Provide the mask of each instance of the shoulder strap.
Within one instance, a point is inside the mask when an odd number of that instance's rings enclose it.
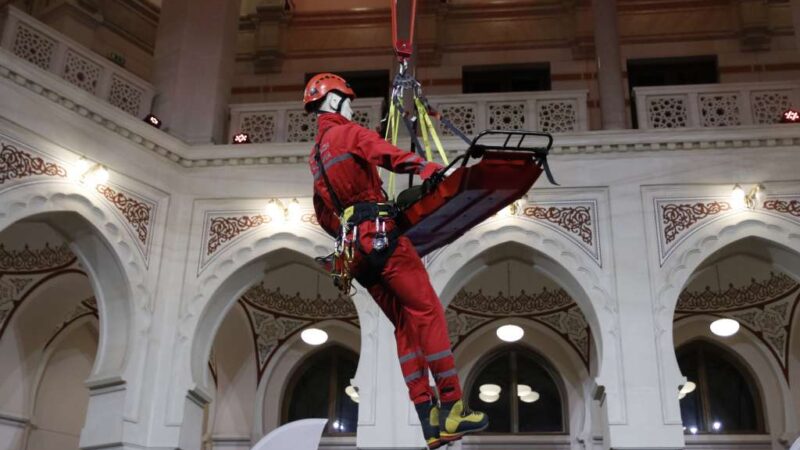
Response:
[[[332,127],[323,132],[316,143],[314,157],[330,195],[335,208],[337,209],[337,213],[340,215],[345,211],[339,199],[334,190],[325,170],[324,165],[321,159],[320,145],[325,135]]]

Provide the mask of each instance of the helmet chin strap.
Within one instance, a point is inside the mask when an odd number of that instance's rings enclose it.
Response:
[[[337,113],[351,121],[353,112],[351,106],[351,101],[349,97],[343,96],[335,92],[330,92],[325,98],[320,106],[318,111],[321,112]]]

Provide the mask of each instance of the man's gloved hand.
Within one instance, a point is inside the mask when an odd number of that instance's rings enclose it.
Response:
[[[425,193],[428,193],[435,189],[438,184],[445,178],[445,170],[446,169],[442,168],[433,173],[433,174],[423,181],[422,185]]]

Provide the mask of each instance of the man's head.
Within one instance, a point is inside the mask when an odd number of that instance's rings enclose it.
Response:
[[[307,84],[304,93],[304,102],[305,110],[310,113],[312,112],[317,113],[327,112],[340,114],[349,120],[352,120],[352,115],[351,100],[355,98],[355,93],[346,81],[337,75],[330,73],[321,73],[311,78]]]

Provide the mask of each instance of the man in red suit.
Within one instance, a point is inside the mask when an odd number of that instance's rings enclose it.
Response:
[[[461,438],[464,434],[485,429],[488,425],[488,417],[483,413],[470,410],[462,399],[462,393],[452,352],[443,308],[430,282],[426,269],[409,239],[398,235],[393,217],[395,212],[382,189],[377,167],[399,173],[418,174],[423,180],[442,176],[442,166],[391,145],[374,132],[352,122],[351,100],[356,96],[345,80],[335,74],[323,73],[312,78],[304,90],[304,104],[307,112],[317,114],[318,130],[315,145],[310,158],[310,166],[314,179],[314,206],[320,225],[342,245],[353,246],[350,272],[369,292],[394,325],[399,359],[405,381],[420,418],[427,446],[432,449]],[[429,370],[436,381],[438,398],[429,384]]]

